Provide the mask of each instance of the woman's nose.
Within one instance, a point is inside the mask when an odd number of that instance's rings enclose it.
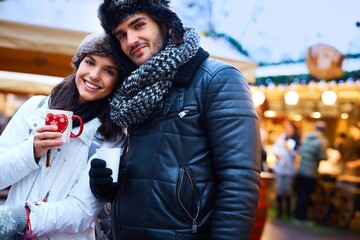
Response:
[[[93,69],[90,73],[90,77],[92,80],[96,80],[96,81],[100,80],[100,73],[98,69]]]

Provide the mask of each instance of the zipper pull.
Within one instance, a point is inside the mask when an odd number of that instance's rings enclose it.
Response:
[[[48,149],[46,156],[46,166],[47,168],[50,167],[51,161],[50,163],[50,158],[51,154],[50,156],[51,149]]]
[[[178,114],[180,118],[184,117],[189,111],[188,109],[182,111]]]
[[[49,195],[50,191],[48,191],[46,195],[43,199],[42,201],[45,202],[47,202],[47,199]]]
[[[197,226],[196,221],[193,221],[192,228],[192,233],[197,233]]]

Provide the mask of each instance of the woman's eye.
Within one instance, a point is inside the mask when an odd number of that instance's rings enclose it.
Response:
[[[85,60],[85,63],[89,65],[94,65],[93,61],[87,60]]]
[[[114,71],[109,69],[107,69],[104,71],[111,75],[115,74],[114,73]]]

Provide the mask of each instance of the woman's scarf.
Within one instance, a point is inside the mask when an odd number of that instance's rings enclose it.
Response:
[[[200,38],[193,28],[187,28],[184,37],[184,41],[179,47],[168,41],[164,49],[144,63],[127,78],[116,92],[110,104],[111,110],[110,114],[112,121],[120,127],[125,128],[142,122],[152,113],[159,103],[168,92],[172,85],[172,81],[180,68],[193,57],[195,56],[199,48]]]
[[[57,106],[52,103],[52,96],[50,96],[49,103],[49,108],[52,109],[68,110],[73,112],[74,115],[77,115],[81,117],[84,124],[90,121],[95,118],[99,117],[105,110],[104,111],[104,106],[106,106],[108,101],[109,101],[108,98],[104,98],[99,100],[93,101],[88,102],[80,104],[77,104],[73,106],[69,109],[62,106]],[[79,120],[75,119],[72,126],[77,128],[80,124]]]
[[[104,99],[100,99],[102,100],[91,102],[90,102],[83,104],[76,105],[71,108],[71,111],[73,111],[73,114],[76,115],[80,116],[82,119],[84,124],[99,116],[102,112],[104,108],[105,104],[104,106],[106,100]],[[80,123],[76,118],[73,122],[73,127],[76,127],[80,125]]]

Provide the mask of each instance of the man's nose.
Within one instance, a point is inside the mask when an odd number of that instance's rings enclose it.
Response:
[[[139,40],[138,34],[134,33],[136,32],[130,31],[127,34],[127,43],[129,47],[134,46]]]

